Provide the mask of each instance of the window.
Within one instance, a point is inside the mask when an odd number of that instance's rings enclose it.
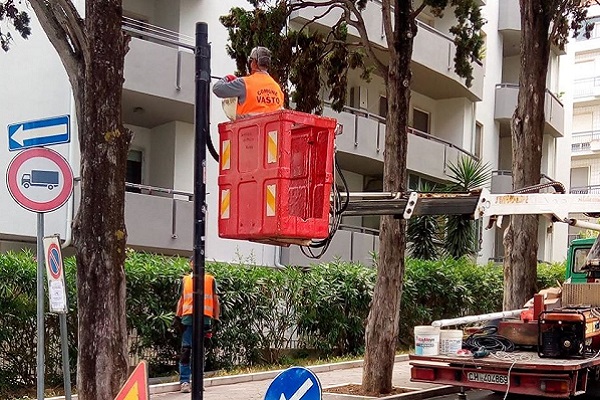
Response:
[[[430,133],[430,114],[424,111],[419,110],[415,108],[413,111],[413,128],[422,132]]]
[[[127,162],[126,181],[128,183],[138,184],[142,184],[142,168],[143,154],[141,150],[130,150],[128,154]],[[126,191],[137,193],[142,191],[138,188],[126,188]]]
[[[388,107],[387,98],[384,96],[380,96],[379,99],[379,113],[378,113],[381,117],[386,118],[387,116],[387,111]]]
[[[477,158],[481,160],[482,158],[482,152],[483,130],[483,125],[478,122],[476,122],[475,131],[475,136],[473,142],[473,153]]]

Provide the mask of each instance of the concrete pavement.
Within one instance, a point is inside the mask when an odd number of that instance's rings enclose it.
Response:
[[[203,398],[207,400],[262,400],[270,383],[280,371],[272,371],[255,374],[249,374],[205,379],[204,384],[206,389]],[[352,383],[360,384],[362,377],[362,361],[351,362],[309,367],[317,375],[323,388]],[[393,386],[420,389],[433,389],[448,388],[430,384],[410,382],[410,369],[407,356],[397,356],[393,374]],[[169,384],[151,386],[151,399],[162,400],[189,400],[191,395],[172,391],[179,390],[179,384]],[[342,395],[325,395],[323,399],[339,399]],[[170,391],[166,393],[161,391]]]

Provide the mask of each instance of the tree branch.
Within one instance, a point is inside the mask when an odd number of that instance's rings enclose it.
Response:
[[[393,48],[393,31],[392,27],[391,6],[391,0],[382,0],[382,21],[387,44],[388,48]]]
[[[53,9],[53,5],[49,2],[44,0],[30,0],[30,3],[40,23],[50,42],[56,50],[65,68],[74,92],[78,92],[79,86],[77,77],[78,72],[83,67],[82,60],[74,51],[74,47],[69,43],[74,41],[71,36],[70,32],[65,29],[56,15]]]
[[[66,26],[69,31],[71,39],[73,39],[73,44],[79,48],[77,49],[87,56],[88,51],[87,40],[84,31],[84,22],[70,0],[56,0],[56,4],[60,6],[65,15]],[[84,59],[89,60],[89,58],[87,57]]]
[[[304,24],[298,32],[302,32],[307,26],[324,17],[330,13],[333,9],[337,8],[341,8],[341,6],[336,4],[334,4],[329,7],[323,14],[316,16]]]
[[[340,0],[331,0],[323,2],[317,1],[306,1],[300,0],[291,4],[290,4],[289,8],[290,12],[296,11],[302,9],[310,7],[323,7],[335,5],[340,3]]]
[[[387,65],[380,60],[375,53],[373,45],[369,39],[364,20],[360,11],[355,6],[352,0],[341,0],[347,6],[346,19],[347,24],[358,30],[362,42],[369,56],[383,77],[386,79],[388,71]],[[351,13],[358,19],[354,20],[353,21]]]
[[[416,18],[426,7],[425,1],[423,1],[423,3],[416,9],[411,13],[411,17],[412,19],[416,19]]]

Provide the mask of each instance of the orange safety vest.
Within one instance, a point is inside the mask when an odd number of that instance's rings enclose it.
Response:
[[[182,316],[191,315],[193,312],[193,275],[190,274],[183,277],[183,287],[182,296],[179,302],[177,315]],[[204,284],[204,315],[215,319],[215,298],[216,294],[214,292],[215,280],[213,276],[205,273]]]
[[[246,97],[244,103],[237,105],[237,116],[265,113],[276,111],[283,108],[284,104],[284,95],[279,85],[268,73],[262,72],[256,72],[251,75],[243,78],[246,88]]]

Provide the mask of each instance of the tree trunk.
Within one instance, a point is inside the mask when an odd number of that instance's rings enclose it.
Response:
[[[521,18],[521,45],[520,49],[521,65],[518,102],[511,124],[513,162],[512,166],[513,186],[515,190],[540,183],[541,164],[544,126],[544,107],[546,88],[546,79],[550,49],[549,32],[552,11],[546,9],[545,0],[520,0]],[[505,251],[504,272],[504,297],[503,306],[505,310],[520,309],[536,291],[538,234],[538,216],[513,216],[504,238]]]
[[[399,325],[399,315],[405,264],[404,260],[406,244],[406,221],[390,216],[382,216],[380,227],[380,249],[377,267],[377,278],[367,323],[365,338],[365,361],[363,369],[363,389],[369,392],[388,393],[392,390],[392,378]],[[384,159],[384,191],[404,192],[407,179],[406,165],[407,155],[407,133],[411,75],[410,64],[416,25],[411,15],[412,10],[411,2],[396,2],[394,17],[395,21],[394,48],[390,50],[390,58],[386,86],[388,106]]]
[[[121,102],[124,62],[128,40],[121,30],[121,0],[86,1],[85,30],[90,57],[82,70],[81,90],[74,91],[77,113],[81,154],[81,202],[73,227],[77,266],[78,342],[77,392],[80,400],[113,400],[127,376],[128,358],[125,298],[126,292],[124,269],[126,234],[124,219],[124,193],[127,156],[131,135],[122,125]]]

